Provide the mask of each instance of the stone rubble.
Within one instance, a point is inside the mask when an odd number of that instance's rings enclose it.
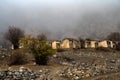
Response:
[[[108,66],[100,65],[96,65],[84,63],[80,64],[81,63],[77,64],[79,63],[76,64],[72,66],[69,66],[61,71],[60,71],[58,75],[61,77],[70,78],[72,79],[70,80],[80,80],[80,79],[94,76],[101,75],[107,73],[120,71],[120,69],[117,68],[113,66]]]
[[[71,53],[69,53],[60,54],[66,56],[64,57],[66,58],[62,58],[60,62],[61,65],[67,66],[67,68],[65,68],[58,73],[58,74],[60,77],[69,78],[72,80],[80,80],[84,78],[91,77],[95,76],[109,73],[114,72],[119,72],[120,70],[120,60],[119,56],[120,58],[119,54],[118,56],[117,55],[113,55],[114,56],[113,57],[108,58],[110,57],[109,56],[107,57],[106,53],[104,57],[104,55],[101,55],[104,53],[99,54],[93,53],[86,53],[88,54],[84,53],[86,54],[82,53],[75,53],[69,52]],[[86,56],[91,57],[91,56],[96,58],[97,59],[92,62],[93,63],[85,62],[79,62],[79,59],[82,55],[82,57]],[[73,60],[74,61],[65,60],[68,58],[69,58]],[[100,62],[98,58],[102,59],[101,60]],[[115,56],[115,57],[119,57],[118,58],[114,58],[114,57]],[[110,53],[109,53],[110,55],[112,54]],[[69,55],[70,54],[72,55]],[[61,57],[60,55],[59,56]],[[76,59],[78,60],[75,60]],[[101,62],[102,61],[104,62]],[[75,63],[72,63],[73,62]]]
[[[10,68],[7,70],[0,70],[0,80],[34,80],[39,77],[39,73],[33,71],[28,68],[20,67],[19,70],[13,70]]]

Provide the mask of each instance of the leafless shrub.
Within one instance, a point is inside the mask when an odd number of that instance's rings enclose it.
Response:
[[[26,55],[23,50],[17,50],[13,51],[13,52],[10,57],[8,63],[9,61],[8,65],[19,65],[24,64],[28,62],[28,59]]]
[[[86,47],[84,46],[85,44],[85,40],[80,37],[77,39],[79,39],[80,45],[82,49]]]

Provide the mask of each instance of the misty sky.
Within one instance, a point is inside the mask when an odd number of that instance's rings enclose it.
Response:
[[[48,35],[50,37],[48,38],[61,39],[65,37],[71,37],[75,38],[79,36],[84,37],[89,37],[98,39],[104,37],[111,32],[120,31],[120,28],[117,27],[120,25],[120,0],[0,0],[0,34],[8,28],[8,26],[14,26],[19,27],[25,30],[27,34],[33,34],[44,33]]]

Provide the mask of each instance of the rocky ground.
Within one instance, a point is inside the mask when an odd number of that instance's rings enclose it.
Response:
[[[49,64],[45,66],[40,66],[36,65],[33,63],[23,65],[11,66],[5,66],[7,67],[1,66],[0,69],[0,80],[120,80],[120,52],[118,51],[112,51],[114,50],[108,51],[99,51],[93,50],[89,49],[91,50],[70,50],[62,52],[59,52],[54,55],[50,57]],[[5,55],[6,57],[9,56],[4,53],[3,55],[3,52],[0,52],[0,55],[3,60],[3,57],[1,56]]]

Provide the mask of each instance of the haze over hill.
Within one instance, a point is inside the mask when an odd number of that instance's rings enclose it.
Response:
[[[103,38],[108,34],[112,32],[120,31],[120,27],[118,27],[120,23],[120,0],[1,0],[0,3],[0,33],[4,33],[5,30],[11,25],[22,28],[23,29],[26,31],[26,34],[30,34],[35,35],[39,33],[45,33],[51,39],[61,39],[65,37],[71,37],[75,38],[79,36],[84,37],[90,37],[92,38],[99,39]]]

